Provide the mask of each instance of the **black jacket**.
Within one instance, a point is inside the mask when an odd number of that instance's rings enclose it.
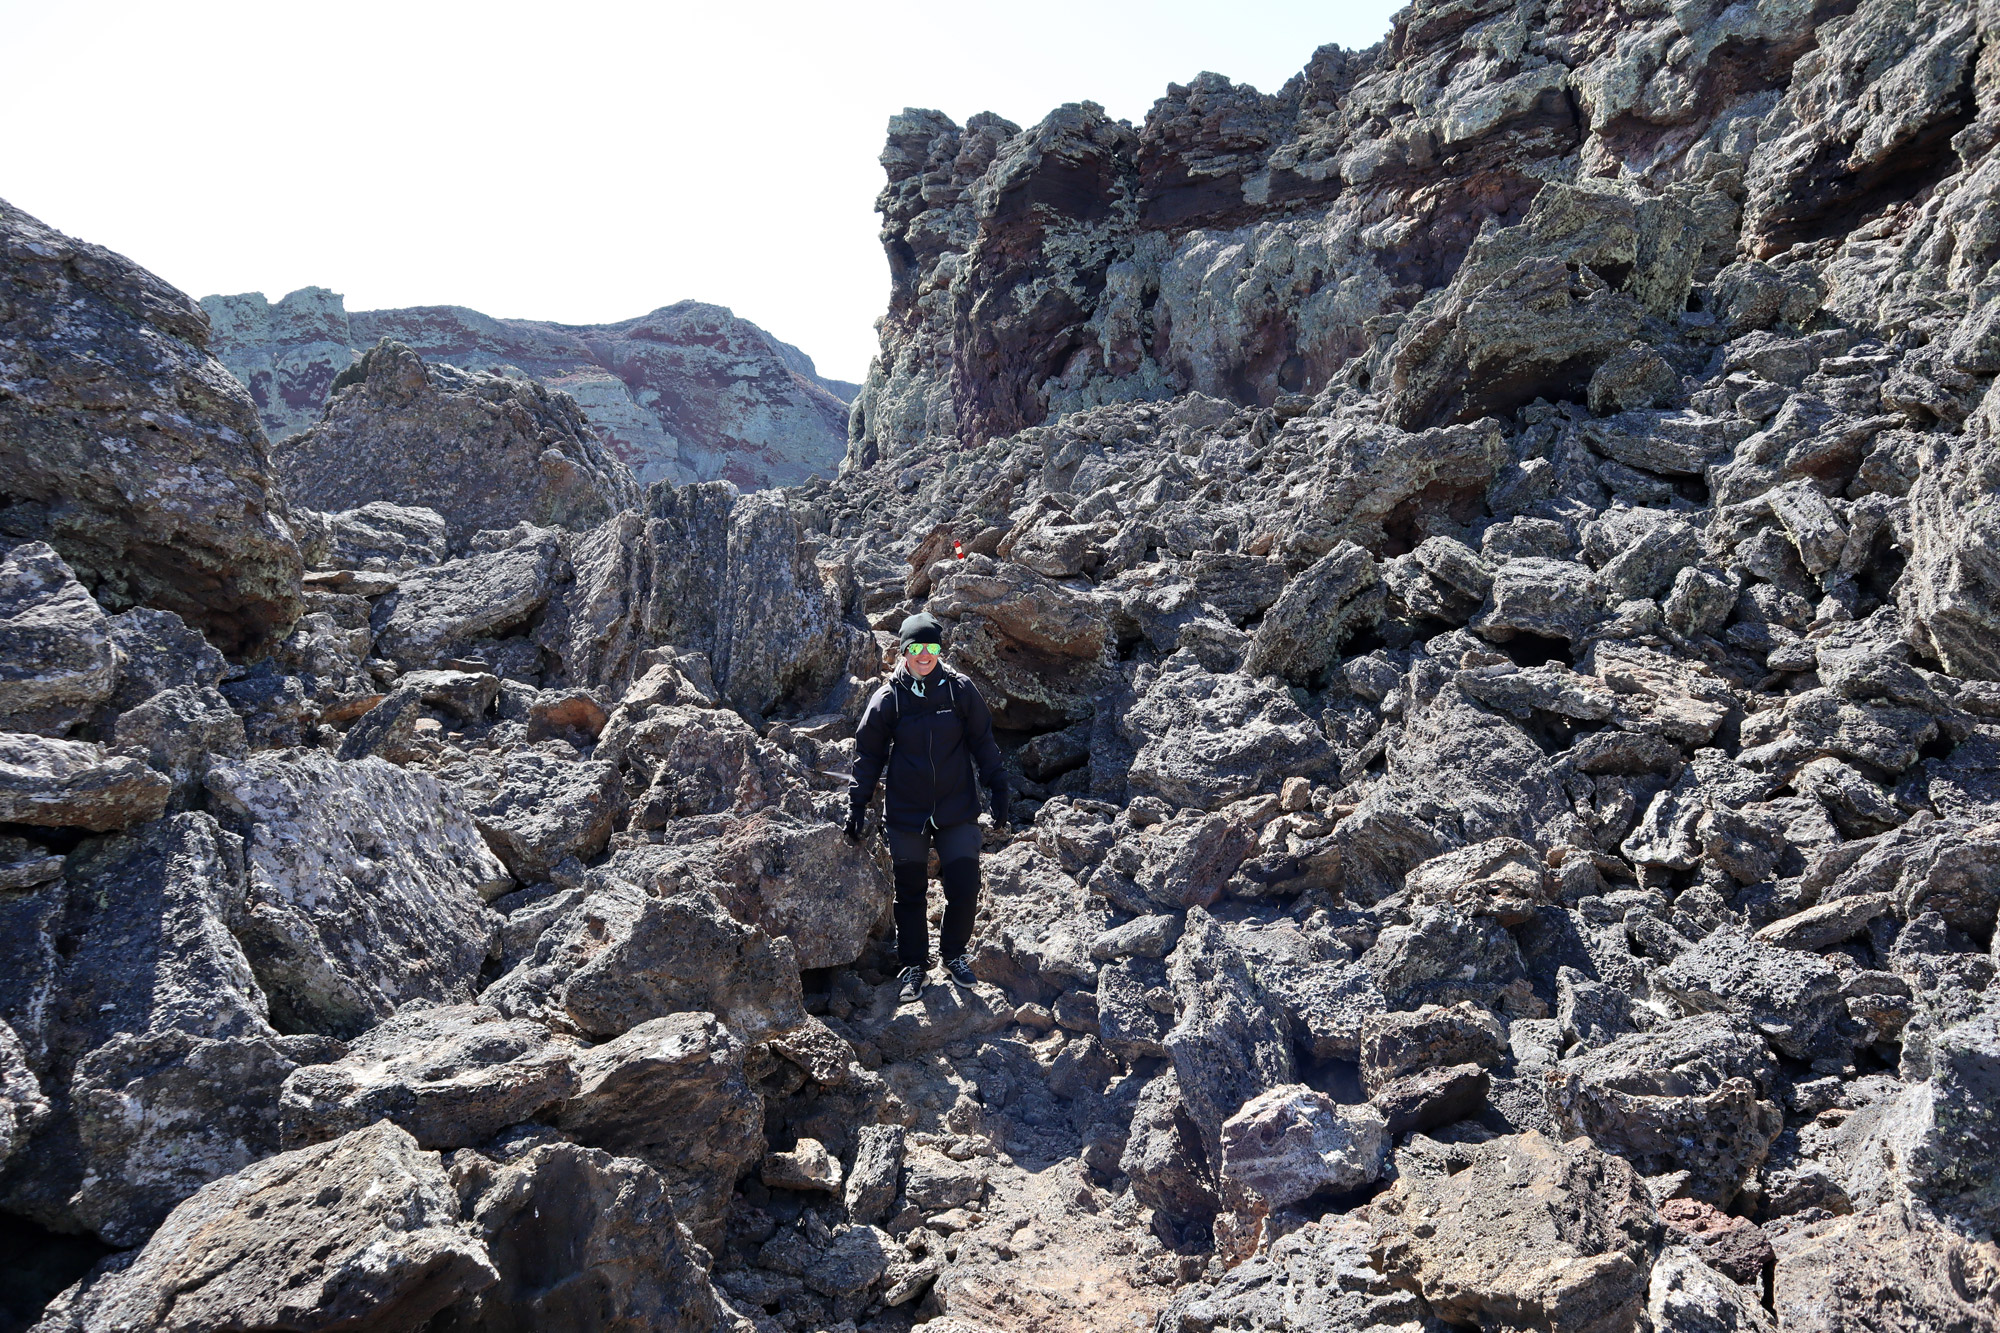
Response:
[[[990,713],[972,682],[940,663],[928,677],[919,678],[899,664],[891,677],[870,699],[856,734],[857,753],[850,792],[851,809],[865,811],[886,768],[885,822],[892,828],[913,831],[933,820],[938,828],[978,820],[977,780],[983,779],[990,792],[995,820],[1006,820],[1007,792],[1001,753],[993,737]]]

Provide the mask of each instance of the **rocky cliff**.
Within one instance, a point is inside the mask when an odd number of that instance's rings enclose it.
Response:
[[[719,306],[686,301],[619,324],[588,326],[496,319],[457,306],[347,312],[339,294],[307,287],[271,304],[260,293],[206,297],[214,355],[248,387],[271,440],[280,441],[317,421],[335,380],[360,353],[384,338],[399,342],[433,363],[531,380],[574,397],[608,447],[643,482],[725,479],[748,488],[795,483],[833,468],[844,449],[847,408],[857,386],[820,377],[809,356]]]
[[[1360,53],[1327,46],[1284,88],[1270,95],[1210,73],[1171,89],[1136,130],[1088,103],[1063,107],[1027,131],[985,114],[960,127],[936,112],[910,110],[891,121],[879,207],[894,283],[879,356],[857,401],[849,454],[863,463],[943,440],[984,442],[1098,403],[1165,400],[1188,390],[1256,407],[1344,383],[1382,394],[1388,415],[1409,429],[1513,409],[1538,397],[1581,397],[1598,368],[1634,339],[1660,345],[1658,321],[1735,287],[1711,282],[1732,260],[1788,268],[1802,255],[1870,230],[1871,253],[1980,144],[1972,77],[1981,50],[1970,8],[1947,4],[1852,12],[1854,5],[1695,4],[1673,10],[1556,4],[1411,6],[1382,45]],[[1588,252],[1552,234],[1500,255],[1550,181],[1628,213],[1612,248]],[[1545,322],[1528,359],[1469,364],[1450,331],[1503,305]],[[1876,278],[1830,294],[1846,318],[1898,326],[1930,313],[1930,299]],[[1477,290],[1499,280],[1506,299],[1480,303]],[[1841,273],[1870,267],[1851,248]]]
[[[1035,129],[900,116],[888,156],[897,302],[841,475],[746,495],[718,482],[633,487],[560,394],[377,346],[287,463],[204,348],[201,313],[149,274],[5,211],[0,445],[27,478],[0,566],[0,1190],[8,1315],[45,1333],[159,1329],[1102,1330],[1964,1331],[2000,1328],[2000,542],[1990,221],[2000,109],[1989,16],[1916,0],[1646,11],[1443,1],[1412,6],[1376,51],[1324,54],[1276,100],[1204,81],[1134,131],[1072,107]],[[855,722],[916,608],[932,613],[1001,724],[1016,824],[989,831],[968,987],[935,973],[914,1003],[898,1002],[884,849],[840,836]],[[1246,286],[1235,263],[1305,254],[1332,217],[1353,240],[1318,286]],[[155,512],[196,516],[140,579],[106,556],[103,534],[158,526]],[[1208,305],[1168,303],[1173,255],[1214,274]],[[247,615],[228,561],[278,586]],[[1121,310],[1143,334],[1116,366],[1102,352]]]

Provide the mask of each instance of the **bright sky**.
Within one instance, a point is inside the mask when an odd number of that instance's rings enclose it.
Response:
[[[887,278],[873,210],[886,117],[906,106],[939,108],[959,121],[988,108],[1026,127],[1063,102],[1093,100],[1137,124],[1168,84],[1211,69],[1272,92],[1326,42],[1365,48],[1385,34],[1396,3],[1287,0],[1016,0],[1012,3],[534,3],[343,0],[339,4],[0,0],[0,123],[13,127],[0,167],[0,196],[65,232],[124,253],[196,296],[319,285],[344,293],[349,310],[455,303],[498,316],[590,323],[625,319],[684,298],[721,303],[808,351],[825,375],[860,380],[876,344],[872,324],[886,306]]]

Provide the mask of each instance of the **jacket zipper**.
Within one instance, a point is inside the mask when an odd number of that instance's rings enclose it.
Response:
[[[933,800],[930,821],[932,828],[936,828],[935,814],[937,801],[937,790],[938,780],[935,762],[935,730],[934,725],[926,727],[927,747],[927,755],[931,769]],[[934,708],[931,714],[934,720],[936,714]]]

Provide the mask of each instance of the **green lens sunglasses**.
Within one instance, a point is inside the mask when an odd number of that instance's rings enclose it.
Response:
[[[942,645],[937,643],[911,643],[904,646],[904,651],[911,656],[921,655],[927,653],[933,655],[941,654]]]

